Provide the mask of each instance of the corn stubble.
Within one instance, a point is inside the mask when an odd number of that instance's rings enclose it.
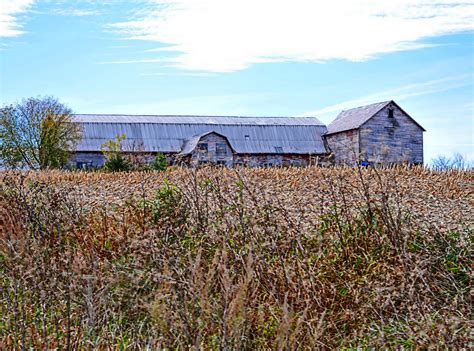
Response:
[[[472,275],[473,171],[436,172],[420,168],[368,169],[332,168],[309,168],[281,169],[172,169],[162,173],[127,173],[117,174],[69,172],[1,173],[0,214],[1,233],[0,242],[0,348],[67,349],[276,349],[280,350],[350,348],[438,349],[469,349],[471,327],[469,291]]]

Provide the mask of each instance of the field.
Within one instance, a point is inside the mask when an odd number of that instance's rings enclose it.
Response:
[[[470,297],[474,219],[474,171],[436,172],[421,168],[363,169],[310,167],[279,169],[173,169],[160,173],[91,173],[50,171],[26,173],[0,173],[0,348],[117,349],[274,349],[278,350],[352,348],[431,349],[469,349],[472,325]]]

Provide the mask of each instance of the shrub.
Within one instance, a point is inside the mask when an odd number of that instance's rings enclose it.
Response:
[[[169,163],[166,158],[166,156],[162,154],[157,154],[150,165],[150,167],[152,170],[159,171],[165,171],[169,165]]]
[[[123,156],[119,154],[116,154],[111,156],[107,158],[104,164],[104,169],[111,172],[122,172],[131,171],[133,167],[131,163],[128,159]]]
[[[129,171],[133,169],[133,165],[127,157],[123,155],[122,143],[126,138],[126,134],[118,134],[114,140],[109,140],[102,145],[101,149],[105,157],[104,169],[111,172]]]

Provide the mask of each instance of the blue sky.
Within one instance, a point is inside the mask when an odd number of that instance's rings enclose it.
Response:
[[[253,115],[258,116],[316,116],[328,124],[341,110],[369,103],[394,99],[425,128],[425,161],[441,154],[448,155],[458,152],[474,160],[474,5],[473,1],[433,0],[336,0],[322,2],[305,0],[241,0],[237,1],[215,0],[192,1],[188,0],[135,0],[131,1],[111,0],[2,0],[0,7],[0,105],[13,103],[25,97],[53,94],[78,113]]]

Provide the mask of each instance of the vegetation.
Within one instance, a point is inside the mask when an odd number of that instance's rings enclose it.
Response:
[[[122,142],[126,139],[126,134],[118,134],[115,140],[109,140],[102,145],[101,150],[105,157],[104,169],[111,172],[115,172],[128,171],[132,170],[133,165],[123,152]]]
[[[47,169],[64,167],[81,136],[79,125],[71,123],[71,110],[66,106],[53,97],[27,98],[16,105],[6,106],[0,109],[0,163],[3,167],[14,168]]]
[[[104,170],[111,172],[126,172],[134,170],[146,171],[147,170],[162,171],[166,170],[169,165],[165,155],[161,154],[156,155],[151,163],[149,163],[150,155],[143,151],[143,145],[130,145],[130,149],[129,152],[124,152],[123,142],[127,139],[125,134],[118,134],[114,140],[109,140],[101,146],[101,150],[105,157]]]
[[[457,170],[466,170],[474,168],[474,164],[465,159],[465,157],[459,153],[455,153],[452,157],[443,156],[439,156],[431,161],[431,167],[436,170],[441,171],[445,171],[454,169]]]
[[[48,171],[32,173],[4,172],[0,184],[0,349],[64,349],[271,349],[469,349],[471,307],[469,297],[474,209],[472,187],[474,176],[473,171],[438,172],[421,168],[363,169],[310,167],[279,169],[171,169],[165,172],[99,173],[79,173]]]
[[[168,168],[169,164],[165,155],[163,154],[157,154],[150,165],[150,167],[152,170],[159,171],[164,171]]]

